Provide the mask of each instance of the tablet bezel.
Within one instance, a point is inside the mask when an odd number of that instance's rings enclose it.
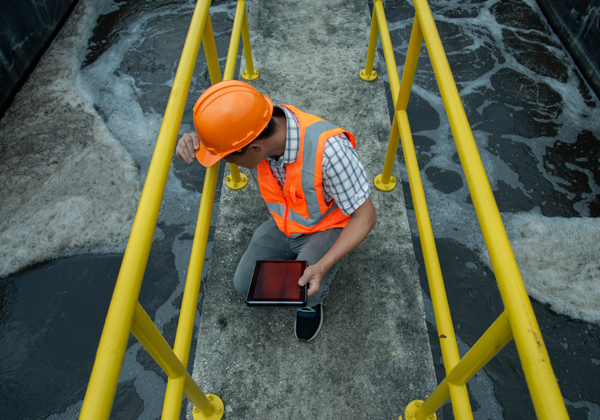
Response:
[[[303,294],[303,300],[292,300],[280,298],[269,299],[261,298],[256,298],[254,294],[259,281],[259,277],[260,269],[263,264],[278,263],[297,263],[301,265],[301,276],[303,273],[307,266],[307,261],[301,260],[258,260],[256,262],[250,287],[246,299],[246,304],[249,306],[261,306],[298,307],[305,307],[307,302],[307,285],[306,285],[299,289],[302,290],[301,297]]]

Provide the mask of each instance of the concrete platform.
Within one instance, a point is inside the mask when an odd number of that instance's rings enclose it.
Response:
[[[205,296],[193,375],[205,392],[219,395],[224,402],[229,419],[397,419],[410,401],[425,398],[435,387],[435,379],[417,270],[400,182],[393,192],[383,193],[371,186],[371,196],[378,215],[378,224],[366,240],[343,261],[324,304],[325,321],[319,337],[309,343],[298,342],[293,335],[295,310],[248,308],[233,286],[234,272],[255,228],[269,216],[252,180],[244,190],[231,191],[224,184]],[[359,72],[364,66],[370,26],[370,16],[366,0],[291,0],[276,2],[252,0],[249,20],[255,66],[262,76],[252,84],[276,103],[292,104],[326,119],[355,133],[358,153],[371,180],[382,170],[390,127],[382,79],[369,83],[360,80]]]

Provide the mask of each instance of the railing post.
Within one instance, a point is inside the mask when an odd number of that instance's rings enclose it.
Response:
[[[245,80],[250,81],[257,79],[260,75],[258,70],[254,69],[253,62],[251,46],[248,22],[247,11],[244,7],[243,16],[242,31],[242,35],[243,47],[246,65],[246,70],[242,71],[242,76]]]
[[[381,191],[390,191],[394,189],[396,185],[396,178],[391,175],[393,169],[400,138],[396,113],[394,113],[394,117],[388,142],[388,146],[384,163],[384,166],[382,174],[377,175],[374,180],[374,184],[377,189]]]
[[[460,360],[455,334],[449,309],[440,265],[420,173],[411,132],[406,111],[402,110],[395,113],[401,138],[410,187],[424,260],[440,341],[440,345],[447,375]],[[447,390],[452,394],[453,407],[457,418],[466,419],[472,416],[466,385],[460,385]]]
[[[206,21],[202,39],[202,43],[204,50],[210,79],[212,84],[218,83],[222,80],[218,57],[210,15],[208,15]]]
[[[232,163],[229,163],[230,175],[226,176],[226,184],[230,189],[234,190],[238,190],[243,188],[246,186],[248,181],[247,176],[241,173],[238,166]]]
[[[378,26],[376,12],[374,8],[373,12],[370,33],[367,56],[365,65],[365,69],[360,71],[360,79],[367,81],[372,81],[377,78],[377,74],[373,67],[374,59],[376,51],[377,44],[378,30]]]
[[[173,349],[174,353],[185,367],[188,363],[196,310],[200,288],[212,212],[219,169],[219,162],[208,169],[205,176],[199,211],[190,258],[178,323],[177,332]],[[181,403],[185,385],[185,377],[173,378],[169,377],[163,408],[163,420],[172,419],[179,419],[181,407]]]
[[[239,42],[245,15],[246,15],[246,0],[238,0],[229,47],[223,78],[225,80],[231,80],[233,79],[239,46]],[[238,190],[244,188],[247,184],[248,180],[245,174],[241,174],[236,164],[229,163],[230,175],[226,177],[226,185],[233,190]]]
[[[167,373],[170,379],[176,379],[180,385],[184,385],[184,393],[193,405],[198,408],[196,420],[216,420],[221,419],[224,413],[224,405],[220,398],[216,396],[207,396],[202,392],[189,373],[175,354],[140,304],[136,304],[131,332],[144,347],[165,373]],[[163,419],[178,419],[179,415],[175,416],[175,410],[165,406],[163,409]],[[181,406],[181,400],[177,403]]]
[[[433,413],[443,406],[450,397],[450,392],[453,387],[465,385],[473,376],[505,347],[512,339],[511,327],[506,312],[503,312],[497,319],[488,329],[456,366],[453,367],[447,374],[447,376],[438,386],[425,401],[419,404],[411,403],[406,410],[406,414],[411,413],[411,418],[418,420],[424,420]],[[463,419],[465,414],[472,418],[470,407],[467,413],[458,413],[454,404],[454,398],[452,398],[455,417]]]
[[[376,14],[382,46],[384,54],[392,98],[396,98],[398,94],[400,83],[396,61],[390,36],[382,0],[374,0],[373,7],[375,15]]]
[[[395,104],[395,111],[405,111],[407,107],[421,47],[423,42],[423,37],[417,17],[415,16],[403,72],[401,84]],[[395,113],[389,140],[382,174],[375,176],[375,187],[382,191],[390,191],[394,189],[396,185],[396,178],[391,176],[396,158],[399,142],[399,132],[397,126],[398,121]]]
[[[408,50],[403,69],[399,93],[395,103],[395,107],[396,111],[406,111],[413,83],[421,48],[423,43],[423,36],[417,15],[415,17],[411,33]]]

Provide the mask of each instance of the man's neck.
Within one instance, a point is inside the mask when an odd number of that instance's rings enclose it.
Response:
[[[287,142],[287,121],[285,115],[278,115],[274,117],[277,122],[277,129],[275,133],[269,139],[269,144],[273,146],[270,149],[270,156],[276,159],[280,158],[284,154]]]

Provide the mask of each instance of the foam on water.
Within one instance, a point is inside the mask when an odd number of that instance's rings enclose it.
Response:
[[[556,312],[593,323],[600,324],[600,310],[597,305],[600,292],[600,220],[593,218],[550,218],[534,214],[505,214],[507,232],[525,285],[529,294],[538,301],[547,304]],[[486,251],[481,257],[489,265],[489,257]]]
[[[117,35],[117,40],[92,63],[80,70],[88,52],[86,46],[99,17],[119,10],[123,5],[108,0],[102,2],[82,1],[2,120],[0,128],[2,151],[0,179],[7,187],[2,190],[0,232],[0,277],[7,276],[32,264],[53,258],[85,252],[123,252],[131,227],[139,199],[141,183],[145,180],[162,120],[163,109],[155,109],[158,105],[150,99],[143,104],[143,94],[157,91],[161,86],[167,90],[159,92],[165,103],[175,75],[180,48],[167,45],[172,53],[166,74],[149,70],[151,81],[139,80],[137,74],[129,74],[126,59],[135,60],[144,42],[168,43],[170,39],[183,40],[194,8],[193,1],[182,4],[160,4],[154,10],[136,14]],[[168,223],[191,223],[195,218],[200,194],[184,188],[171,166],[159,220]],[[221,4],[211,8],[211,13],[232,13],[231,5]],[[189,95],[198,95],[203,81],[196,76]],[[191,131],[189,117],[182,125],[183,131]],[[164,33],[175,30],[181,32],[170,38]]]
[[[141,71],[137,68],[129,69],[126,64],[126,60],[135,60],[138,55],[144,53],[144,44],[156,39],[156,42],[164,42],[165,37],[169,38],[165,31],[173,29],[167,26],[161,29],[160,22],[168,22],[173,17],[188,24],[194,9],[194,3],[171,5],[159,11],[139,13],[125,28],[120,28],[118,40],[92,62],[82,69],[78,77],[78,85],[83,93],[102,113],[111,132],[127,149],[139,165],[140,176],[144,182],[148,170],[162,121],[162,109],[154,109],[157,105],[153,103],[142,105],[146,100],[143,96],[160,86],[170,88],[165,91],[166,96],[173,83],[178,63],[173,61],[174,57],[179,57],[180,51],[171,51],[171,66],[165,77],[163,73],[153,76],[152,82],[145,82],[143,77],[135,73],[131,74],[127,71]],[[175,176],[171,165],[159,219],[168,223],[191,223],[196,215],[195,211],[189,211],[200,201],[200,194],[191,192],[183,187],[180,180]],[[202,86],[193,79],[188,99],[189,103]],[[187,30],[184,26],[176,39],[184,39]],[[182,127],[187,132],[191,128],[184,119]],[[215,13],[214,7],[210,13]]]
[[[590,219],[590,207],[600,196],[597,174],[578,164],[585,161],[558,154],[558,145],[574,144],[585,130],[596,139],[600,138],[600,103],[583,81],[557,36],[539,25],[519,29],[520,22],[497,20],[493,8],[503,6],[498,0],[492,0],[479,4],[465,4],[459,1],[430,2],[447,54],[473,129],[473,133],[492,189],[497,192],[502,184],[532,203],[526,211],[518,208],[502,212],[527,289],[533,298],[550,305],[555,311],[590,322],[600,323],[597,301],[600,297],[599,241],[598,219]],[[456,155],[456,150],[443,105],[433,78],[433,73],[423,45],[411,101],[417,96],[428,103],[439,115],[440,125],[414,134],[434,140],[420,156],[428,158],[421,171],[435,237],[454,239],[476,251],[484,249],[483,239],[477,224],[465,178]],[[544,75],[519,55],[509,43],[514,35],[519,42],[530,42],[522,37],[534,37],[547,52],[559,69],[566,69],[560,76]],[[509,118],[530,118],[531,124],[540,124],[537,132],[506,129],[489,122],[497,116],[490,112],[496,105],[510,110]],[[515,100],[503,103],[497,80],[502,71],[515,71],[524,78],[520,90],[510,91],[512,79],[500,85]],[[401,34],[394,46],[395,51],[402,56],[406,55],[407,39],[413,22],[412,18],[398,20],[390,29]],[[579,218],[546,217],[561,207],[557,202],[549,211],[539,189],[553,189],[549,197],[563,196],[566,201],[565,212]],[[451,191],[441,188],[438,180],[428,174],[447,170],[463,182]],[[473,56],[467,68],[461,65],[465,60],[463,54],[483,47],[491,50],[494,66]],[[507,150],[503,141],[515,146],[511,151],[525,150],[530,154],[524,157],[503,155]],[[536,1],[526,0],[526,5],[540,15]],[[474,68],[483,69],[466,80],[464,74]],[[477,98],[477,109],[469,109],[471,98]],[[407,179],[405,167],[400,165],[401,177]],[[403,61],[397,59],[401,75]],[[580,179],[573,179],[569,175],[576,174]],[[485,260],[488,252],[481,252]]]
[[[58,257],[85,252],[122,252],[132,224],[140,192],[140,183],[136,166],[130,155],[111,134],[91,103],[82,96],[75,85],[84,46],[98,12],[93,1],[82,1],[18,95],[0,124],[2,155],[0,162],[0,182],[3,186],[0,202],[0,277],[4,277],[35,263]]]
[[[153,18],[158,17],[157,12],[143,15],[132,23],[127,30],[119,33],[119,40],[106,51],[92,64],[82,69],[78,76],[78,86],[91,103],[94,103],[97,108],[101,109],[110,130],[128,150],[140,165],[143,179],[149,166],[151,156],[163,116],[153,112],[147,114],[143,112],[138,99],[140,92],[135,79],[120,69],[124,56],[140,42],[146,35],[144,31],[145,25]],[[166,83],[173,84],[172,79]]]

